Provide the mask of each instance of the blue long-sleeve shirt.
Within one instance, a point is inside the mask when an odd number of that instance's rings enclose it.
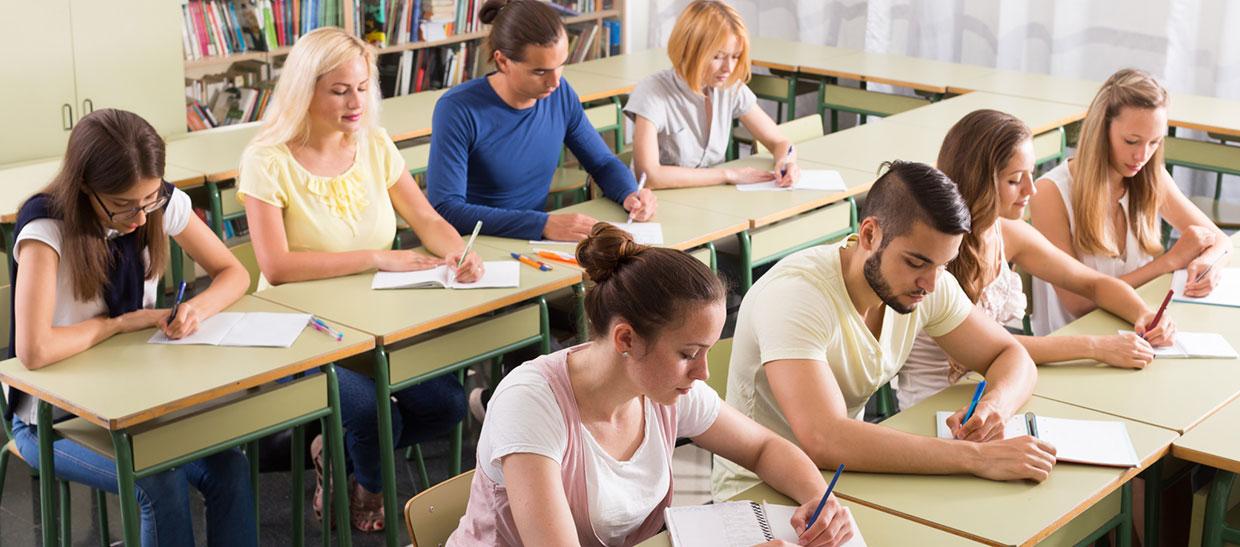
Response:
[[[524,239],[541,239],[548,215],[544,209],[562,146],[566,144],[607,197],[619,203],[637,189],[633,174],[611,151],[587,119],[578,96],[562,78],[556,91],[529,108],[520,110],[510,107],[494,90],[486,78],[478,78],[453,87],[435,105],[427,180],[428,199],[438,212],[461,233],[469,233],[479,219],[483,221],[482,233]]]

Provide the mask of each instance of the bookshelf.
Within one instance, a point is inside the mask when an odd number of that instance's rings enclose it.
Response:
[[[477,20],[477,12],[484,0],[181,0],[184,61],[187,100],[186,121],[190,131],[207,130],[227,124],[218,119],[221,111],[230,111],[229,124],[256,120],[266,105],[270,82],[277,78],[280,66],[296,38],[318,26],[339,26],[352,34],[375,43],[384,98],[449,87],[485,73],[487,65],[482,42],[489,30]],[[545,0],[557,7],[570,34],[570,62],[609,56],[623,51],[624,0]],[[258,94],[248,94],[240,99],[254,102],[253,108],[241,106],[242,118],[237,118],[237,106],[221,108],[216,101],[222,88],[257,88]],[[319,1],[324,3],[327,11],[319,9],[317,22],[289,21],[290,9],[313,10]],[[274,17],[260,30],[252,18],[254,9],[265,15],[284,9],[282,17]],[[376,22],[375,10],[385,10],[385,21]],[[425,9],[439,12],[430,19],[420,12]],[[451,20],[442,19],[444,9],[452,10]],[[370,34],[379,24],[385,25],[381,34]],[[267,67],[260,78],[255,63]],[[281,33],[271,29],[272,25],[284,25]],[[286,44],[267,48],[269,43]]]

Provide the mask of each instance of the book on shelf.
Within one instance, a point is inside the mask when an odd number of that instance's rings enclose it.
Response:
[[[253,51],[271,51],[280,47],[291,46],[301,35],[323,26],[339,25],[343,20],[340,11],[342,7],[339,0],[181,0],[183,44],[186,60],[194,60],[211,57],[223,57]]]

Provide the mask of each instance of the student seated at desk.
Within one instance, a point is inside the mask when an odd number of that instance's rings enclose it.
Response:
[[[781,135],[774,121],[756,103],[756,97],[746,84],[750,78],[749,41],[744,21],[734,8],[717,0],[695,0],[686,7],[675,24],[667,48],[674,67],[641,79],[631,94],[624,111],[634,122],[634,160],[636,173],[646,173],[651,189],[765,182],[775,180],[781,186],[792,185],[800,176],[790,141]],[[724,162],[734,119],[738,119],[774,156],[774,165],[783,167],[773,172],[749,167],[719,168],[713,166]]]
[[[810,248],[782,259],[746,293],[738,314],[727,388],[727,403],[785,438],[796,441],[822,469],[842,464],[855,471],[937,474],[968,473],[995,480],[1027,479],[1044,481],[1054,462],[1053,447],[1029,436],[1000,441],[1005,421],[1029,399],[1038,373],[1026,351],[1010,334],[974,306],[946,267],[957,255],[963,234],[970,232],[970,214],[954,184],[939,171],[925,164],[895,161],[873,185],[863,207],[859,233],[844,242]],[[916,334],[924,329],[956,362],[985,375],[989,386],[970,420],[962,426],[963,408],[947,420],[959,440],[947,440],[911,435],[861,420],[867,399],[899,372],[909,354]],[[716,499],[728,498],[757,482],[753,474],[725,459],[716,456],[712,484]]]
[[[608,198],[620,204],[638,221],[650,220],[655,213],[656,199],[649,189],[638,190],[633,174],[610,150],[588,120],[576,92],[560,77],[568,55],[566,31],[557,12],[539,0],[486,0],[479,12],[479,20],[491,26],[486,45],[497,71],[451,88],[436,104],[432,122],[431,151],[427,174],[427,190],[431,203],[458,231],[467,232],[482,218],[484,234],[531,240],[579,241],[588,235],[596,220],[581,214],[543,212],[562,149],[566,145]]]
[[[977,308],[1001,325],[1021,321],[1027,304],[1020,277],[1008,264],[1014,263],[1032,275],[1077,294],[1132,323],[1136,334],[1056,337],[1016,336],[1037,364],[1088,358],[1122,368],[1142,368],[1154,358],[1151,346],[1171,345],[1175,329],[1165,314],[1158,325],[1149,325],[1155,314],[1127,283],[1089,268],[1054,246],[1041,233],[1023,221],[1025,207],[1035,191],[1033,184],[1034,154],[1031,131],[1020,119],[996,110],[979,110],[966,115],[949,130],[941,147],[936,166],[956,184],[971,212],[972,231],[964,236],[959,255],[947,267]],[[907,408],[958,381],[967,371],[950,359],[925,330],[917,335],[911,352],[898,377],[899,408]]]
[[[827,488],[821,474],[809,459],[793,445],[727,406],[708,385],[707,351],[719,340],[726,316],[724,283],[705,266],[681,251],[638,245],[621,229],[600,222],[577,248],[577,258],[595,284],[585,296],[592,341],[541,357],[515,369],[498,386],[480,436],[468,508],[448,546],[503,546],[534,545],[631,546],[660,532],[672,495],[672,452],[677,438],[690,438],[700,446],[740,463],[801,504],[791,520],[805,545],[838,545],[852,535],[848,512],[831,497],[822,515],[807,532],[803,528]]]
[[[8,358],[18,357],[28,369],[44,368],[87,350],[115,335],[156,327],[173,339],[193,334],[200,323],[240,299],[249,283],[246,271],[208,227],[193,212],[189,197],[164,180],[165,144],[152,126],[134,113],[103,108],[82,118],[70,135],[61,169],[47,188],[24,203],[18,214],[11,272],[13,307]],[[230,449],[136,481],[142,545],[194,545],[187,483],[202,493],[207,510],[207,534],[210,545],[256,545],[257,536],[248,460],[238,449]],[[167,309],[153,309],[167,258],[169,235],[212,277],[210,287],[180,304],[172,320]],[[115,494],[118,488],[115,461],[64,438],[53,443],[56,477]],[[13,438],[25,461],[37,469],[40,457],[36,416],[37,400],[18,390],[9,391]],[[54,410],[54,420],[70,417],[62,411]]]
[[[261,128],[241,159],[238,197],[245,206],[255,253],[262,275],[260,286],[343,276],[376,269],[388,271],[421,270],[445,264],[463,281],[476,280],[483,272],[482,260],[470,252],[459,269],[455,267],[466,245],[458,233],[435,212],[417,186],[388,134],[377,125],[378,86],[374,52],[368,45],[338,28],[321,28],[300,38],[289,54]],[[357,484],[350,492],[353,526],[364,532],[384,528],[378,426],[373,379],[346,367],[337,367],[346,447]],[[451,375],[444,375],[397,392],[392,419],[393,437],[398,446],[407,446],[444,434],[463,418],[467,402],[459,382]],[[396,231],[396,212],[407,221],[433,256],[407,250],[390,250]],[[321,474],[322,436],[312,442],[312,456]],[[321,485],[313,506],[321,511]]]
[[[1167,130],[1167,92],[1151,75],[1133,68],[1117,71],[1104,83],[1091,104],[1082,125],[1077,153],[1068,161],[1047,172],[1037,183],[1038,191],[1031,201],[1031,223],[1053,243],[1088,267],[1137,287],[1163,274],[1186,268],[1189,279],[1184,296],[1207,296],[1221,278],[1231,243],[1225,235],[1183,195],[1163,164],[1163,140]],[[1032,331],[1041,337],[1094,309],[1094,301],[1034,278]],[[1165,220],[1181,234],[1174,246],[1164,254],[1159,235],[1160,220]]]

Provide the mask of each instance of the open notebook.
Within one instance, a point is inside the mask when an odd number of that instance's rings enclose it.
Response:
[[[636,243],[646,245],[660,245],[664,244],[664,237],[661,223],[655,222],[610,222],[615,226],[631,234]],[[529,243],[533,245],[543,245],[554,244],[571,245],[576,246],[578,242],[549,240],[530,240]]]
[[[1230,359],[1240,358],[1236,351],[1221,334],[1212,333],[1176,332],[1173,344],[1165,347],[1153,348],[1155,357],[1176,358],[1197,358]],[[1119,334],[1128,334],[1134,331],[1120,330]]]
[[[750,547],[775,539],[783,539],[793,543],[797,543],[797,535],[790,522],[796,507],[762,503],[750,501],[738,501],[703,505],[670,507],[665,510],[665,521],[673,547]],[[842,547],[865,547],[865,542],[854,520],[853,525],[854,537]]]
[[[1054,418],[1027,413],[1011,417],[1005,425],[1004,434],[1005,439],[1028,435],[1032,435],[1056,447],[1056,461],[1064,462],[1119,467],[1136,467],[1139,462],[1124,422],[1115,421],[1100,421]],[[936,412],[937,437],[947,439],[953,438],[946,421],[954,413],[950,411]]]
[[[520,264],[515,261],[486,261],[484,264],[485,272],[482,278],[472,283],[462,283],[453,279],[447,267],[441,266],[427,270],[404,272],[376,272],[371,285],[372,290],[396,289],[446,288],[455,289],[504,288],[520,287]]]
[[[1176,270],[1173,274],[1171,287],[1174,292],[1173,300],[1177,302],[1195,303],[1231,307],[1240,307],[1240,268],[1230,268],[1222,270],[1221,282],[1214,288],[1210,294],[1204,297],[1187,297],[1182,295],[1187,281],[1187,270]]]
[[[294,343],[311,318],[310,314],[296,313],[252,312],[247,313],[233,312],[223,312],[215,315],[200,323],[198,330],[190,336],[175,340],[167,338],[162,331],[157,331],[147,342],[154,344],[185,345],[243,346],[258,347],[289,347]]]
[[[800,179],[790,187],[780,187],[773,181],[761,183],[735,185],[737,190],[746,192],[757,191],[781,191],[804,190],[833,191],[846,191],[847,187],[839,172],[834,170],[816,170],[806,169],[801,171]]]

